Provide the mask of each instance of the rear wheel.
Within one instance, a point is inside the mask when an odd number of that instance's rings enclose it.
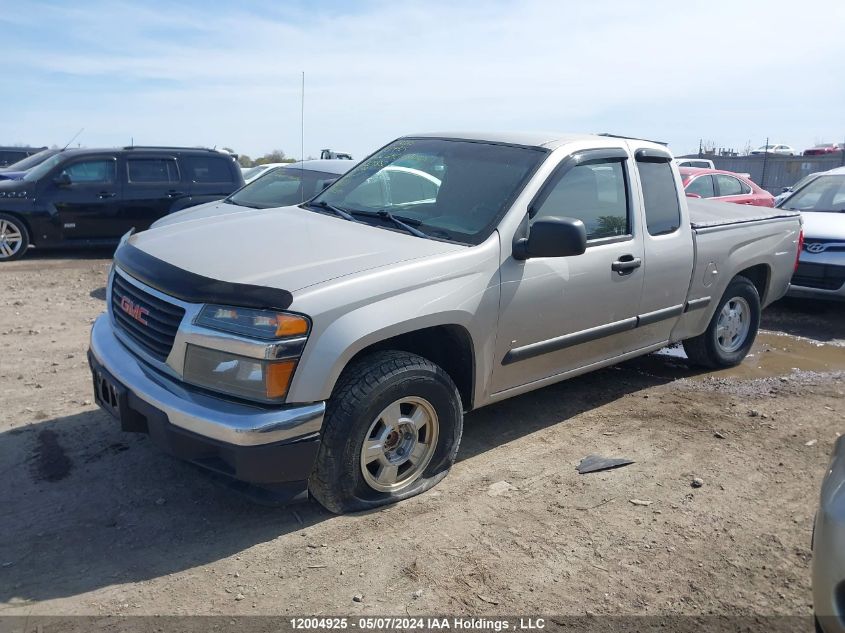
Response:
[[[443,369],[419,355],[396,351],[381,351],[355,362],[344,371],[328,404],[319,453],[309,481],[309,491],[323,506],[335,513],[369,509],[408,498],[431,488],[447,474],[456,456],[462,432],[463,415],[460,396],[452,380]]]
[[[759,295],[755,286],[750,280],[742,276],[737,276],[729,284],[705,332],[698,336],[684,341],[683,345],[688,358],[695,363],[710,368],[721,368],[735,366],[742,362],[754,342],[759,326],[761,310]]]
[[[2,213],[0,213],[0,262],[11,261],[22,257],[25,253],[29,245],[29,234],[23,222],[14,216]]]

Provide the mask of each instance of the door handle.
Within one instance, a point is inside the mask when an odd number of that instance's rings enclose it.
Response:
[[[101,191],[98,195],[98,199],[103,199],[112,198],[116,196],[116,193],[114,192]]]
[[[184,195],[184,192],[178,191],[168,191],[166,195],[169,198],[173,198]]]
[[[642,259],[629,255],[624,255],[612,263],[611,269],[621,275],[629,274],[642,265]]]

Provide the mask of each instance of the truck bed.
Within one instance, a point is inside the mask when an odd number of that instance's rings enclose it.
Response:
[[[693,229],[701,229],[766,220],[799,216],[800,212],[788,210],[715,201],[703,199],[687,198],[690,216],[690,222]]]

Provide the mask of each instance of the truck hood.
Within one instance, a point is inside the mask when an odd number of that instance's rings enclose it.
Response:
[[[254,212],[257,209],[227,203],[224,199],[211,202],[208,202],[173,213],[158,220],[152,224],[152,228],[169,225],[178,222],[201,219],[223,215],[229,213]]]
[[[805,238],[828,239],[840,240],[845,241],[845,212],[841,213],[827,212],[801,212],[803,220],[803,227]]]
[[[160,225],[130,237],[128,243],[154,257],[193,273],[221,281],[271,287],[293,292],[318,283],[395,263],[462,250],[464,246],[416,237],[394,230],[348,221],[341,218],[310,211],[295,206],[269,209],[247,209],[248,212],[224,213],[198,219]]]

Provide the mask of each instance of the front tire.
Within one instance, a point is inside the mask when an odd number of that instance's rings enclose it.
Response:
[[[384,351],[371,354],[351,364],[343,373],[328,404],[320,448],[314,469],[309,479],[309,491],[324,507],[335,513],[364,510],[395,502],[425,492],[444,478],[454,462],[462,436],[463,416],[461,399],[454,382],[444,370],[425,358],[407,352]]]
[[[683,341],[683,347],[690,361],[696,364],[713,369],[732,367],[741,363],[753,344],[759,327],[761,311],[759,294],[753,283],[745,277],[737,276],[729,284],[705,332],[699,336]]]
[[[14,216],[4,213],[0,213],[0,262],[12,261],[20,258],[25,254],[29,246],[30,241],[29,234],[25,225],[21,220]]]

